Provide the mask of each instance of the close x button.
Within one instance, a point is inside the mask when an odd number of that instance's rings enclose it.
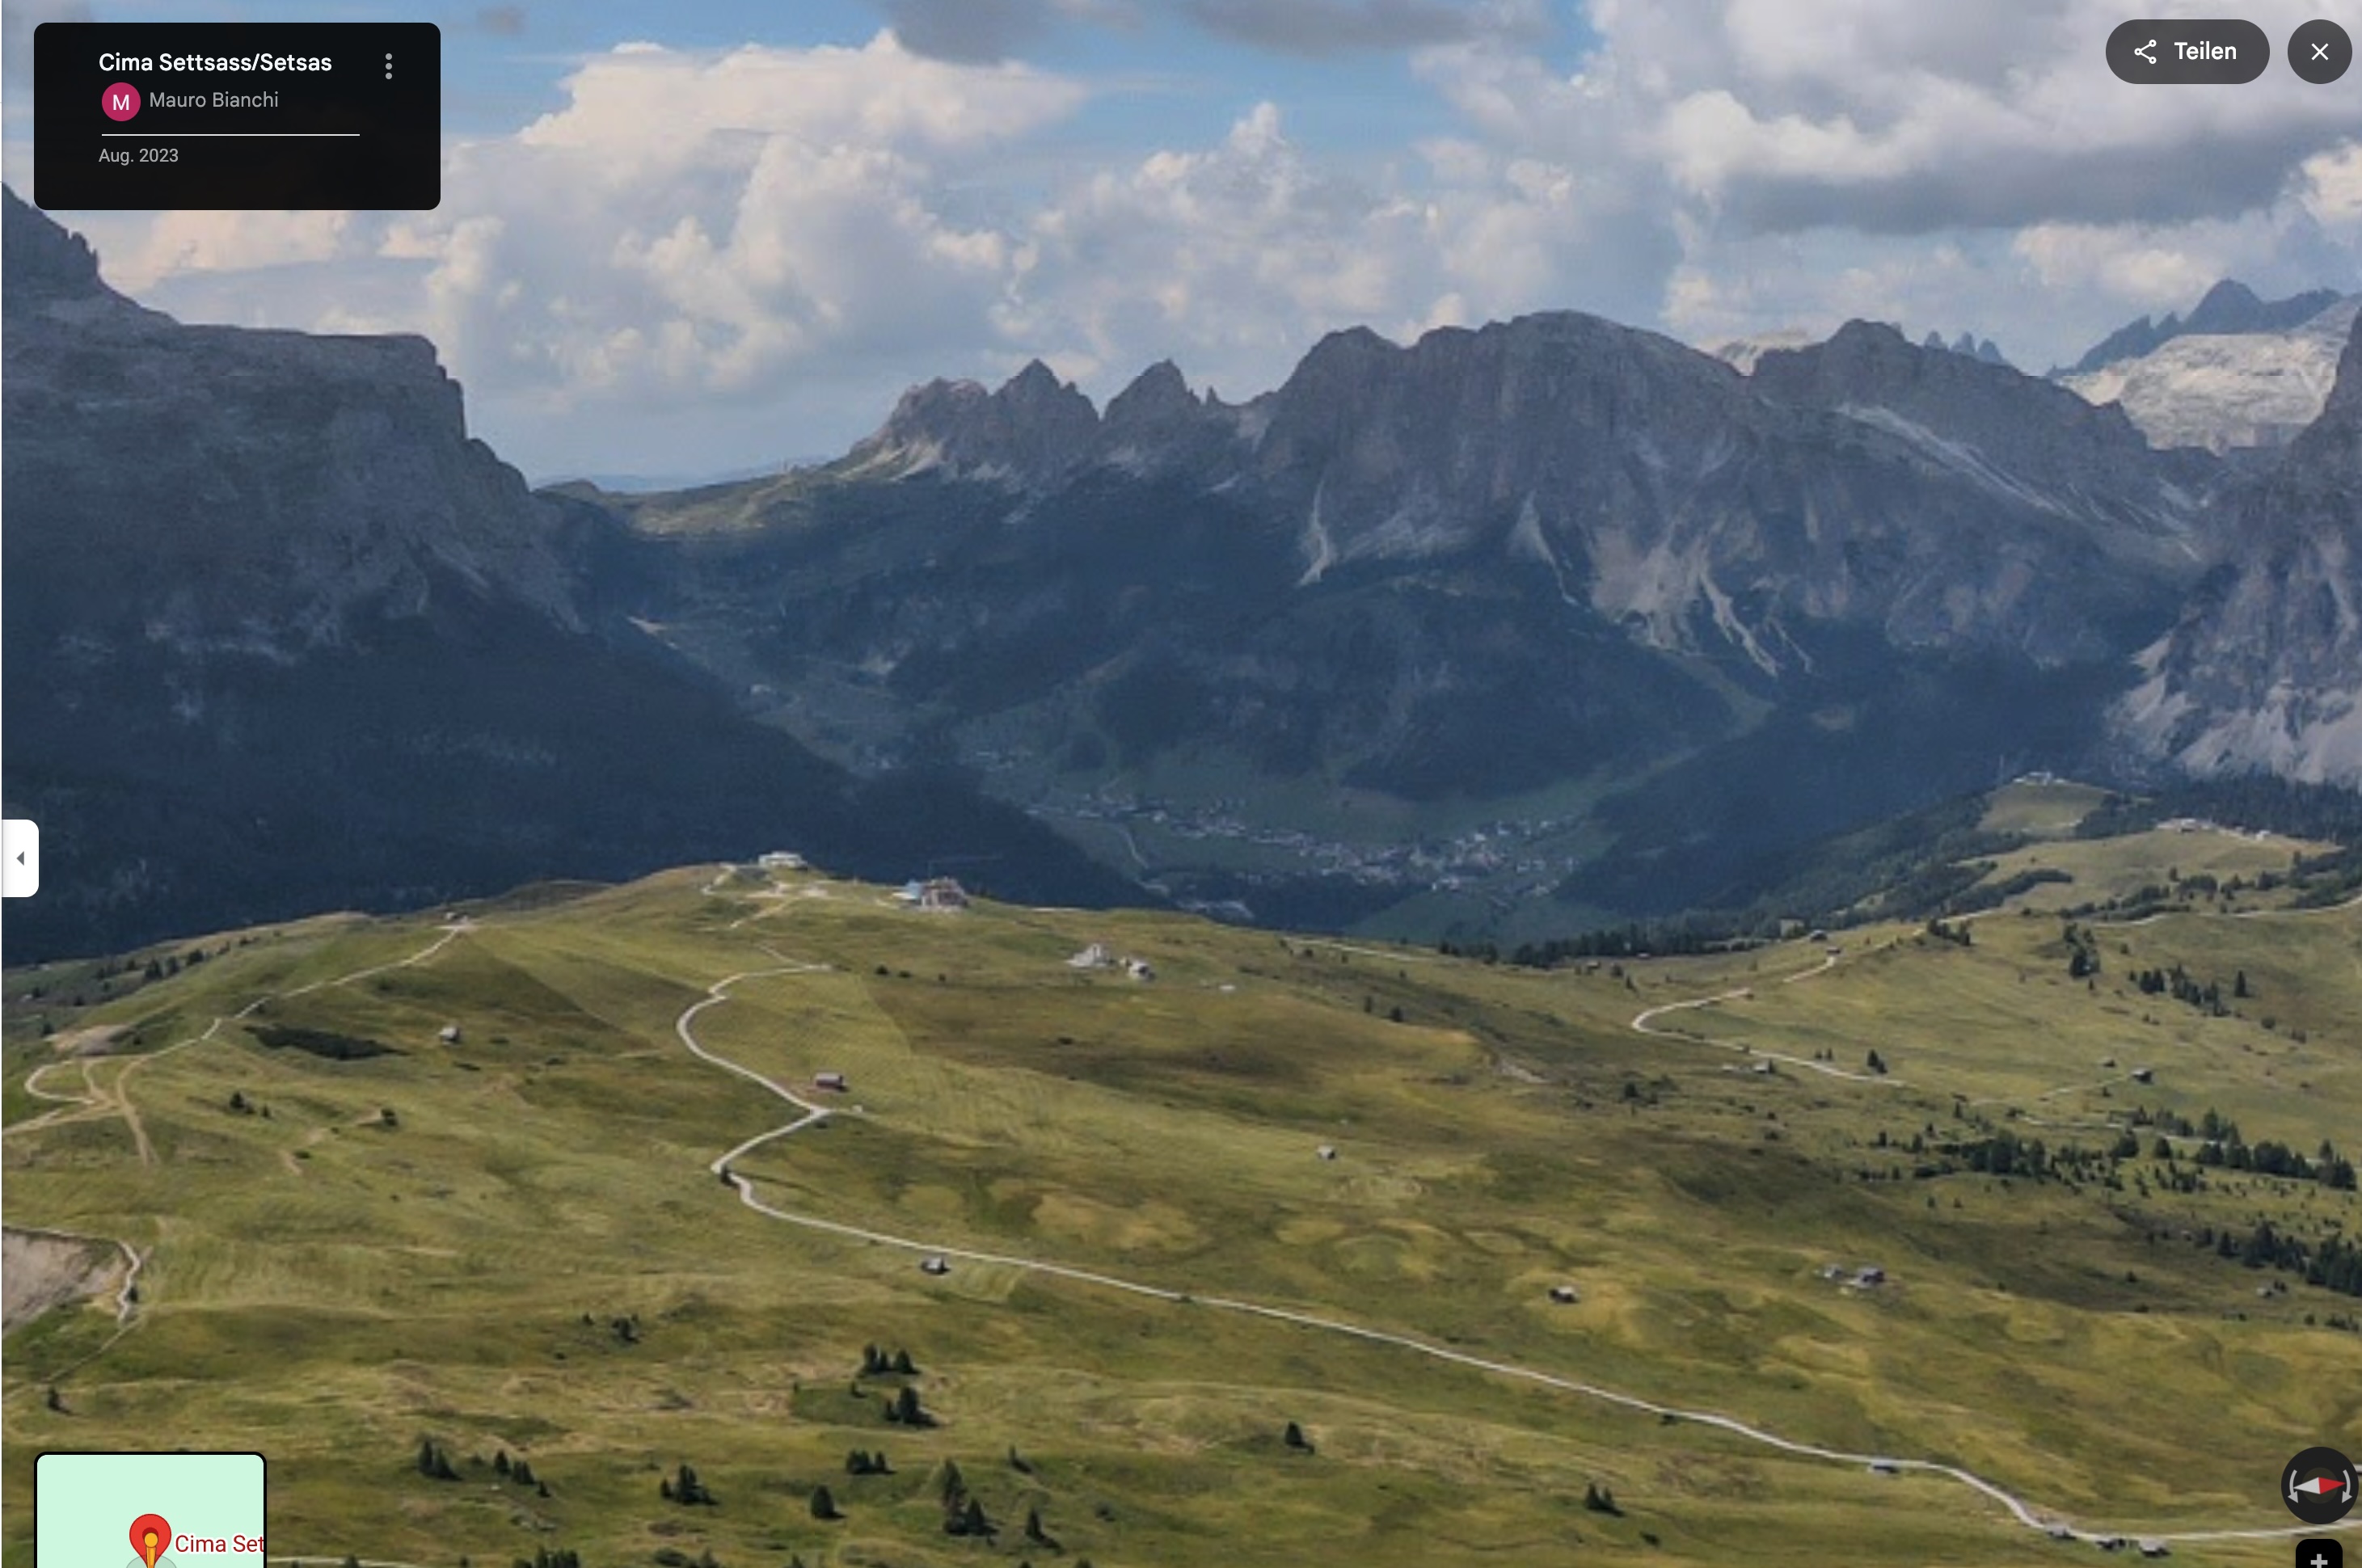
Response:
[[[2269,39],[2258,26],[2246,20],[2171,18],[2130,20],[2114,28],[2106,44],[2107,64],[2121,80],[2136,84],[2235,84],[2256,81],[2269,65],[2272,50]]]
[[[2317,19],[2304,23],[2291,34],[2288,48],[2289,63],[2299,77],[2312,84],[2324,85],[2339,81],[2352,62],[2353,44],[2350,36],[2335,21]]]

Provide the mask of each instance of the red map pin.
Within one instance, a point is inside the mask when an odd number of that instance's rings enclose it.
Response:
[[[170,1524],[160,1515],[149,1512],[133,1520],[128,1533],[131,1543],[148,1568],[153,1568],[157,1559],[167,1550],[172,1538]]]

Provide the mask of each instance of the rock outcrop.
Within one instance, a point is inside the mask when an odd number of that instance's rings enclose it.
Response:
[[[2276,469],[2229,501],[2238,540],[2234,558],[2205,583],[2178,626],[2140,656],[2146,679],[2114,714],[2120,733],[2141,755],[2202,776],[2263,772],[2362,789],[2362,320],[2350,326],[2334,387],[2320,417],[2291,443]]]

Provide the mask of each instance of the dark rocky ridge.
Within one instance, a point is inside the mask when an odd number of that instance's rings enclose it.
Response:
[[[2120,650],[2126,626],[2162,624],[2210,552],[2201,502],[2219,469],[2202,455],[2157,456],[2122,414],[1975,357],[1915,348],[1890,328],[1853,323],[1824,345],[1762,355],[1750,380],[1667,338],[1570,313],[1429,335],[1402,348],[1363,328],[1323,338],[1281,388],[1238,409],[1190,398],[1176,370],[1160,366],[1114,401],[1105,422],[1037,366],[997,392],[938,382],[914,392],[842,469],[865,482],[925,473],[997,482],[1038,497],[1098,468],[1164,478],[1207,494],[1222,493],[1295,537],[1302,582],[1352,565],[1489,557],[1507,570],[1544,573],[1560,591],[1660,646],[1742,654],[1776,674],[1789,633],[1811,619],[1871,625],[1911,646],[2008,646],[2052,664]]]

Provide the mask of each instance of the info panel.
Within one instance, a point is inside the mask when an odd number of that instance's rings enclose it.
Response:
[[[440,202],[440,31],[433,23],[50,23],[35,29],[35,202],[44,209],[429,209]]]

